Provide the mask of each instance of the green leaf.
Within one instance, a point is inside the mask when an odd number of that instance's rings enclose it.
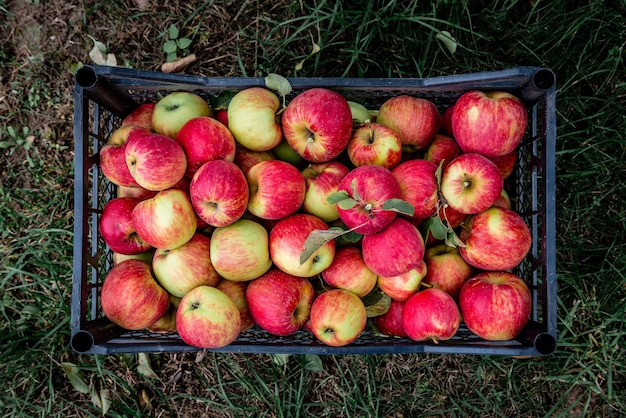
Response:
[[[449,32],[444,30],[445,31],[442,31],[436,35],[436,39],[442,41],[444,45],[451,54],[455,54],[457,47],[457,43],[456,41]]]
[[[179,48],[184,50],[185,49],[189,48],[189,47],[191,44],[191,39],[185,38],[181,38],[177,40],[177,44]]]
[[[302,264],[308,260],[315,252],[325,244],[330,241],[334,239],[347,233],[347,231],[340,229],[330,229],[326,230],[315,230],[310,233],[305,242],[303,250],[300,256],[300,264]]]
[[[383,210],[393,211],[409,216],[413,216],[414,212],[414,207],[409,203],[401,199],[391,198],[384,202],[382,206]]]
[[[352,180],[350,185],[351,187],[352,193],[353,191],[352,196],[355,200],[360,201],[361,199],[361,198],[357,190],[356,178]]]
[[[213,110],[226,110],[230,102],[234,96],[238,92],[234,90],[227,89],[219,92],[217,95],[213,95],[209,97],[210,105]]]
[[[73,388],[79,392],[85,394],[89,394],[90,390],[89,386],[84,382],[82,371],[74,364],[70,362],[62,362],[61,366],[68,378]]]
[[[289,81],[284,77],[280,75],[273,73],[269,73],[265,78],[265,84],[268,89],[276,91],[279,95],[283,97],[287,95],[292,92],[292,87]]]
[[[169,54],[169,53],[176,52],[177,48],[177,44],[176,41],[172,40],[168,41],[163,44],[163,51]]]
[[[107,49],[106,45],[101,42],[97,41],[96,39],[92,38],[94,44],[93,48],[89,51],[89,56],[95,64],[100,65],[106,65],[107,59]]]
[[[78,70],[84,66],[84,64],[83,63],[79,61],[80,62],[72,63],[70,66],[69,70],[72,75],[75,75]]]
[[[359,205],[357,201],[351,198],[347,198],[342,200],[337,203],[340,208],[344,210],[348,210],[351,209],[357,205]]]
[[[357,233],[353,231],[345,231],[347,232],[340,237],[344,242],[349,243],[356,243],[364,236],[361,234]]]
[[[145,377],[153,379],[157,379],[158,377],[151,367],[151,363],[149,357],[147,353],[138,353],[138,361],[137,372]]]
[[[177,28],[174,24],[171,24],[169,30],[169,37],[170,39],[174,39],[178,38],[179,32]]]
[[[176,61],[177,57],[177,56],[176,52],[170,52],[172,53],[168,53],[167,56],[166,60],[167,62],[171,62]]]
[[[379,316],[385,314],[389,310],[391,303],[391,298],[387,295],[380,291],[379,290],[380,296],[376,302],[365,307],[367,316],[368,318]]]
[[[308,354],[303,355],[298,355],[298,360],[302,366],[305,370],[314,371],[324,371],[323,364],[321,359],[318,355]]]
[[[349,196],[348,192],[344,190],[340,190],[340,191],[335,192],[328,196],[327,199],[327,203],[331,204],[335,204],[345,199],[349,198]]]
[[[445,239],[445,244],[451,247],[466,247],[466,245],[460,238],[453,229],[449,229],[447,232]]]
[[[273,353],[269,355],[272,361],[272,362],[278,366],[284,366],[288,363],[290,355],[288,354],[275,354]]]
[[[438,167],[435,172],[436,183],[437,185],[437,190],[440,191],[441,187],[441,183],[443,167],[445,159],[442,159],[440,162]]]
[[[430,218],[429,228],[428,229],[432,236],[438,240],[442,240],[446,238],[448,234],[448,228],[438,216],[436,214]]]
[[[91,400],[93,404],[96,408],[100,409],[103,416],[106,415],[111,406],[110,393],[109,389],[103,389],[99,392],[92,386],[91,395]]]

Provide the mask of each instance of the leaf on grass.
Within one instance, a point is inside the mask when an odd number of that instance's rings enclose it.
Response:
[[[161,67],[161,71],[165,73],[171,73],[178,72],[182,70],[189,65],[197,60],[195,53],[184,57],[170,62],[163,63]]]
[[[330,204],[335,204],[345,199],[349,198],[349,194],[345,190],[341,190],[330,194],[327,198],[327,203]]]
[[[99,392],[94,388],[92,388],[91,393],[91,399],[92,403],[96,408],[100,409],[103,416],[106,415],[111,406],[110,393],[109,389],[103,389]]]
[[[296,64],[295,69],[296,71],[300,71],[303,67],[304,63],[309,59],[315,54],[319,52],[321,49],[319,45],[313,41],[312,45],[312,49],[310,53],[302,60]]]
[[[181,38],[177,40],[177,44],[180,49],[188,49],[191,44],[191,39],[185,38]]]
[[[151,367],[151,363],[149,357],[147,353],[138,353],[138,361],[137,372],[144,376],[148,378],[157,379],[158,377]]]
[[[306,354],[298,356],[299,361],[305,370],[314,371],[323,371],[323,364],[321,359],[318,355],[310,354]]]
[[[409,216],[413,216],[414,212],[414,207],[409,203],[401,199],[391,198],[384,202],[382,206],[383,210],[393,211]]]
[[[358,203],[357,201],[351,198],[345,198],[337,203],[338,207],[342,209],[343,210],[347,210],[351,209],[357,205]]]
[[[268,89],[276,91],[279,95],[283,97],[287,95],[292,92],[292,87],[289,81],[284,77],[278,74],[270,73],[265,78],[265,84]]]
[[[178,38],[179,32],[177,28],[174,24],[171,24],[169,30],[169,37],[170,39],[174,39]]]
[[[114,54],[110,53],[108,53],[106,59],[106,65],[111,66],[117,66],[117,60]]]
[[[441,41],[442,41],[444,45],[451,54],[455,54],[457,47],[457,43],[456,41],[448,31],[442,31],[436,35],[436,38]]]
[[[84,381],[82,371],[74,364],[70,362],[62,362],[61,366],[68,378],[71,384],[74,389],[81,393],[86,394],[90,393],[89,385]]]
[[[284,366],[288,363],[290,355],[288,354],[270,354],[270,357],[273,363],[278,366]]]
[[[163,44],[163,51],[169,54],[170,53],[176,52],[177,48],[177,44],[176,41],[172,40],[169,40]]]
[[[93,48],[89,51],[89,56],[96,65],[107,65],[107,48],[105,44],[99,41],[92,37],[94,44]]]
[[[342,229],[329,229],[327,230],[315,230],[310,233],[306,240],[304,244],[304,248],[300,256],[300,265],[304,264],[315,252],[325,244],[330,241],[349,232]]]

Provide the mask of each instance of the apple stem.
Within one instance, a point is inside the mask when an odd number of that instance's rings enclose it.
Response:
[[[463,184],[464,187],[466,188],[470,186],[471,186],[471,182],[469,181],[464,181]]]
[[[365,205],[364,208],[365,211],[370,212],[372,211],[372,205],[373,204],[369,203]]]

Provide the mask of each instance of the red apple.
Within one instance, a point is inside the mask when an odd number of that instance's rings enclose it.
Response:
[[[462,151],[466,153],[477,153],[489,157],[501,156],[513,152],[521,140],[526,130],[528,119],[527,111],[523,103],[516,97],[510,93],[498,91],[486,92],[471,90],[462,94],[455,103],[451,120],[454,137]]]
[[[426,150],[424,155],[424,159],[433,163],[438,167],[442,160],[444,169],[450,162],[461,154],[461,152],[455,140],[448,136],[443,134],[437,134],[432,142]]]
[[[282,125],[285,139],[294,150],[306,160],[312,162],[325,162],[334,159],[346,148],[352,133],[352,114],[347,100],[338,93],[324,88],[313,88],[304,91],[296,96],[287,106],[282,116]]]
[[[140,105],[128,114],[122,121],[122,126],[133,125],[141,127],[149,131],[153,130],[152,129],[152,117],[156,104],[157,103],[145,103]]]
[[[132,130],[129,134],[125,149],[126,163],[131,174],[139,186],[152,191],[159,191],[167,189],[178,183],[185,174],[187,163],[183,148],[174,140],[165,136],[140,130]]]
[[[140,253],[134,254],[124,254],[116,252],[113,252],[112,256],[113,264],[115,265],[120,263],[128,259],[137,259],[145,262],[150,265],[152,264],[152,260],[156,249],[151,247],[149,250]]]
[[[415,226],[408,221],[397,216],[386,228],[375,234],[366,235],[363,237],[362,246],[363,257],[369,268],[379,276],[383,276],[387,277],[400,275],[418,267],[423,260],[424,251],[425,251],[423,238]]]
[[[180,144],[184,151],[187,159],[187,167],[186,176],[191,177],[206,161],[217,160],[221,160],[234,161],[236,147],[234,138],[228,128],[220,122],[215,119],[210,117],[203,116],[191,119],[182,126],[176,137],[176,141]]]
[[[449,136],[453,137],[454,136],[452,128],[452,115],[454,108],[454,103],[446,108],[441,118],[441,127],[444,133]]]
[[[253,151],[267,151],[277,146],[283,138],[281,127],[275,117],[281,106],[278,96],[268,89],[260,87],[252,87],[240,91],[234,95],[228,105],[228,127],[238,143]]]
[[[392,276],[379,276],[377,281],[379,289],[392,299],[398,301],[405,301],[415,293],[417,292],[423,279],[427,273],[427,268],[426,264],[423,260],[414,268],[398,275]]]
[[[257,278],[269,270],[271,263],[269,248],[269,239],[267,230],[257,222],[247,219],[241,219],[230,225],[216,228],[211,235],[210,255],[212,264],[221,277],[234,281],[249,281]]]
[[[160,284],[172,295],[182,297],[195,287],[202,285],[214,286],[218,282],[219,277],[210,260],[210,238],[200,233],[196,233],[191,239],[184,244],[172,250],[156,250],[152,263],[154,274]]]
[[[172,92],[161,98],[155,105],[152,116],[152,130],[157,133],[175,139],[179,131],[186,122],[193,118],[201,116],[212,116],[212,112],[206,100],[194,93],[182,91]]]
[[[376,286],[377,280],[377,275],[368,268],[364,261],[359,247],[343,247],[336,250],[335,256],[332,263],[321,273],[324,281],[330,286],[350,291],[360,297],[364,297]]]
[[[498,168],[503,178],[503,179],[507,179],[512,173],[515,168],[515,165],[517,161],[517,155],[516,150],[507,154],[501,156],[493,157],[488,157]]]
[[[532,310],[532,298],[528,287],[522,279],[512,273],[500,271],[491,271],[478,274],[467,281],[459,293],[459,304],[464,321],[469,330],[481,338],[492,341],[499,341],[512,339],[520,333],[528,321]]]
[[[150,270],[150,265],[140,260],[130,259],[115,265],[106,275],[100,294],[100,299],[105,316],[112,322],[126,329],[133,330],[139,330],[147,327],[157,321],[168,309],[170,301],[167,291],[160,286],[153,277]]]
[[[269,160],[257,164],[250,169],[247,176],[249,195],[248,210],[254,215],[266,220],[275,220],[283,218],[296,212],[301,206],[304,201],[306,190],[305,180],[299,170],[291,164],[278,160]]]
[[[309,327],[315,337],[327,345],[337,347],[349,344],[359,337],[364,330],[367,322],[367,316],[365,307],[361,299],[351,292],[341,289],[333,289],[320,294],[314,301],[311,307]]]
[[[397,180],[388,169],[374,165],[368,165],[355,168],[346,175],[339,185],[338,191],[344,191],[350,199],[354,200],[356,204],[342,208],[342,203],[337,203],[337,210],[342,221],[349,229],[356,228],[355,232],[365,235],[379,232],[388,225],[396,217],[397,212],[383,209],[383,203],[392,198],[401,199],[401,190]]]
[[[408,337],[413,340],[418,341],[432,340],[434,343],[452,338],[456,333],[460,325],[460,314],[456,303],[450,295],[442,290],[435,288],[429,288],[416,293],[407,300],[404,306],[403,315],[403,327]]]
[[[107,142],[99,151],[99,158],[101,173],[110,181],[119,186],[139,187],[139,185],[132,175],[126,163],[126,157],[125,153],[127,140],[130,133],[134,130],[144,130],[133,125],[126,125],[117,129],[112,133]]]
[[[238,308],[228,295],[214,287],[208,286],[199,286],[187,293],[181,300],[177,311],[176,322],[179,335],[187,344],[201,348],[221,348],[233,342],[240,333],[241,325],[241,320]]]
[[[392,129],[384,125],[377,123],[366,123],[355,130],[347,146],[347,153],[349,158],[353,165],[357,166],[370,165],[378,165],[390,169],[394,167],[400,162],[402,155],[402,143],[397,133]]]
[[[492,206],[501,194],[503,187],[503,179],[495,164],[481,155],[474,153],[460,155],[451,162],[442,173],[441,191],[448,205],[457,211],[466,214],[476,214]]]
[[[153,197],[139,202],[132,211],[132,220],[137,233],[145,242],[158,249],[174,249],[184,244],[194,235],[197,225],[196,214],[191,204],[188,194],[178,189],[168,189],[158,193]]]
[[[507,192],[503,189],[501,194],[500,196],[493,205],[494,206],[500,207],[506,209],[511,209],[511,203],[510,198]]]
[[[508,270],[518,265],[526,256],[532,245],[532,237],[525,221],[514,211],[497,207],[492,207],[470,218],[465,227],[461,232],[460,238],[465,244],[459,248],[459,252],[465,261],[476,268],[484,270]]]
[[[414,209],[414,213],[413,217],[419,219],[426,218],[434,214],[438,208],[436,208],[439,198],[437,181],[435,174],[437,167],[434,163],[420,159],[412,159],[404,162],[394,168],[392,173],[398,182],[401,192],[401,198],[412,205]]]
[[[473,274],[473,268],[463,260],[459,253],[458,248],[449,246],[445,244],[439,244],[426,250],[424,258],[427,268],[427,272],[422,282],[445,291],[456,299],[460,290],[463,285]]]
[[[260,162],[275,159],[275,156],[269,151],[253,151],[246,148],[239,144],[237,144],[236,149],[234,163],[241,169],[243,173],[247,176],[249,169],[253,166]]]
[[[447,204],[439,205],[438,215],[444,224],[452,228],[456,228],[462,225],[463,222],[467,219],[468,215],[455,210]]]
[[[307,279],[290,275],[278,269],[272,269],[248,285],[246,292],[246,299],[250,313],[255,323],[265,330],[274,335],[285,336],[292,334],[303,327],[308,320],[311,307],[315,295],[315,291],[312,285]]]
[[[199,217],[209,225],[219,227],[231,224],[243,216],[248,206],[248,183],[242,171],[232,162],[225,160],[212,160],[205,163],[197,170],[192,179],[189,188],[189,193],[193,207]]]
[[[254,323],[249,310],[245,295],[249,282],[237,282],[221,278],[215,286],[215,287],[223,292],[231,298],[239,310],[241,321],[241,325],[240,332],[243,332],[253,327]]]
[[[311,233],[316,230],[328,230],[328,225],[321,219],[309,214],[294,214],[278,221],[269,233],[269,246],[271,259],[276,267],[289,274],[299,277],[313,277],[329,267],[335,257],[335,244],[333,240],[327,242],[315,251],[304,263],[299,262],[305,243]]]
[[[392,300],[387,312],[382,315],[373,318],[373,322],[381,333],[389,336],[406,337],[408,336],[404,330],[402,321],[405,302],[394,300]]]
[[[381,124],[389,127],[398,133],[404,149],[409,151],[422,150],[427,148],[433,140],[440,127],[440,121],[441,117],[437,108],[434,103],[428,100],[405,95],[400,95],[391,98],[385,101],[380,108],[377,117],[377,122]]]
[[[328,203],[328,196],[336,192],[343,178],[348,174],[349,170],[344,164],[336,161],[332,161],[325,163],[311,164],[301,172],[306,184],[306,191],[302,209],[306,212],[316,216],[327,222],[332,222],[339,219],[339,215],[336,204],[332,204]]]
[[[139,254],[147,251],[151,249],[151,245],[144,241],[137,233],[132,218],[133,209],[141,200],[129,197],[120,197],[111,200],[105,204],[100,219],[99,228],[102,238],[112,251],[122,254],[129,255]]]
[[[137,187],[125,186],[117,186],[117,197],[130,197],[142,200],[152,197],[158,193],[158,191],[151,191],[138,186]]]

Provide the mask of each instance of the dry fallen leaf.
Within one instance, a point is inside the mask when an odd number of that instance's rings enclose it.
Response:
[[[167,73],[179,72],[189,65],[197,60],[196,54],[191,54],[186,56],[175,61],[163,63],[161,69],[162,72]]]
[[[150,7],[150,0],[134,0],[135,5],[136,3],[137,8],[143,11],[148,10]]]

